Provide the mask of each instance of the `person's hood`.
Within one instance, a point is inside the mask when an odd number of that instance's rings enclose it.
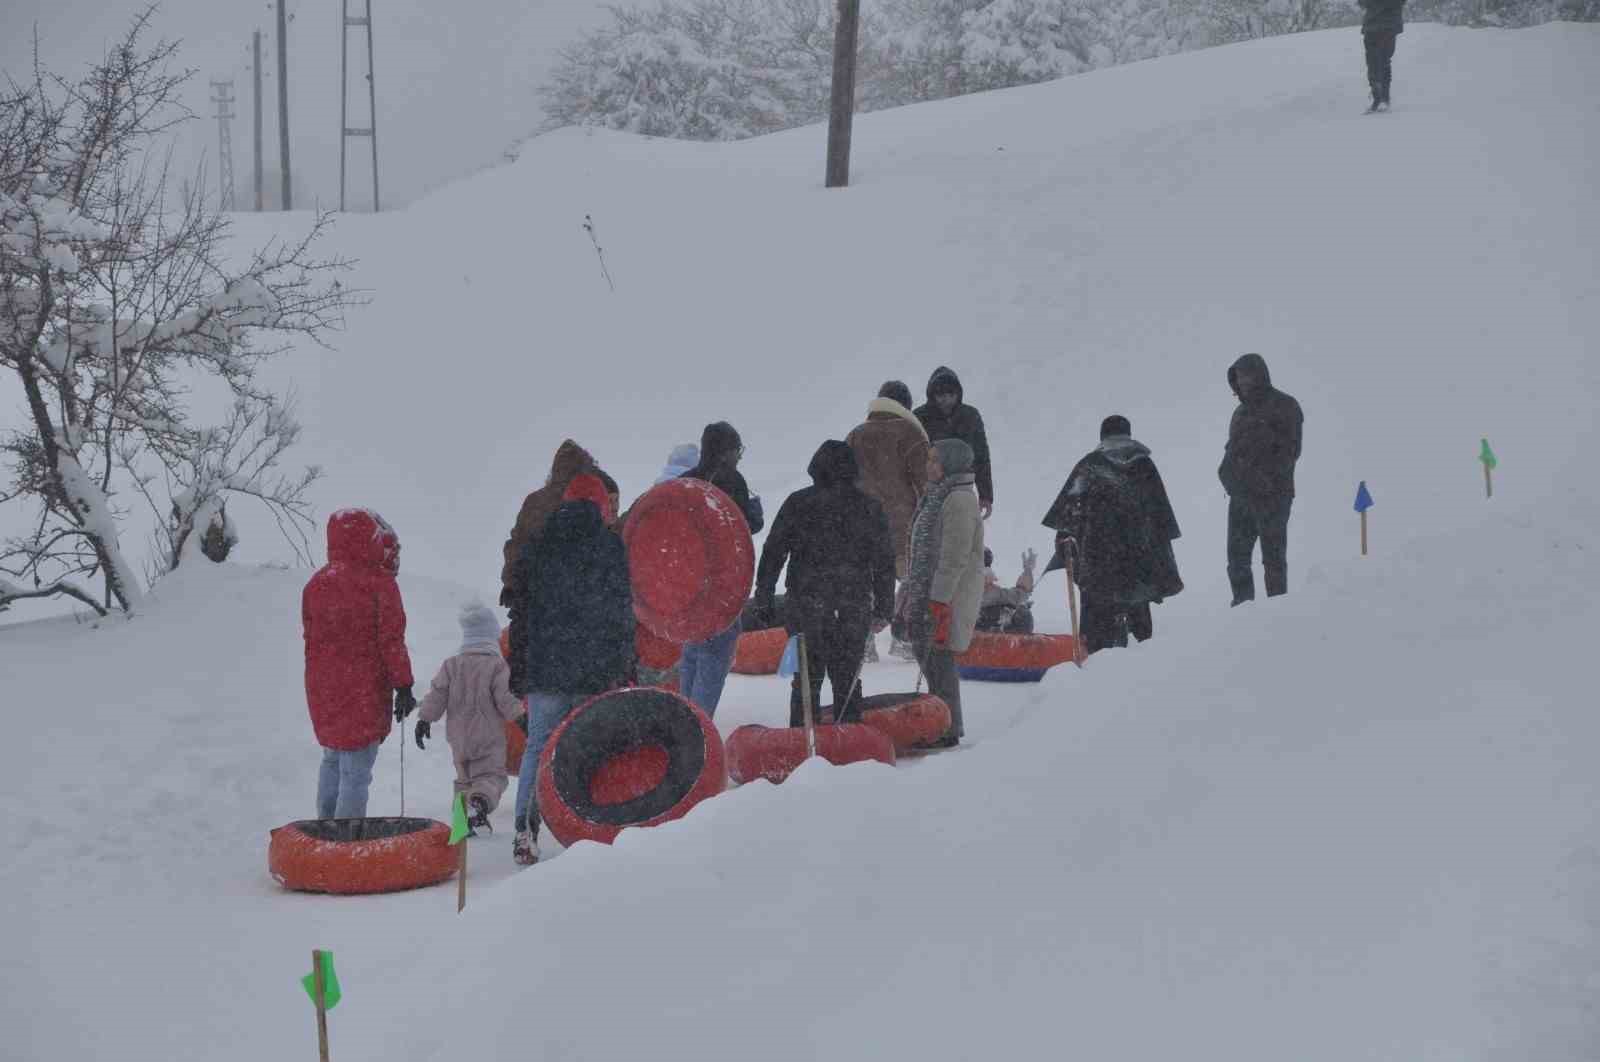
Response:
[[[898,418],[915,425],[923,438],[927,438],[927,431],[912,411],[894,399],[880,397],[872,400],[869,404],[867,416],[867,420]]]
[[[1123,435],[1111,435],[1102,440],[1098,448],[1113,464],[1124,466],[1141,459],[1150,457],[1151,451],[1141,443],[1129,436]]]
[[[853,451],[846,442],[831,439],[822,443],[809,463],[807,471],[817,487],[822,488],[855,483],[859,477],[859,467]]]
[[[655,480],[656,485],[679,477],[695,468],[699,461],[700,453],[698,445],[691,443],[677,445],[673,448],[661,473]]]
[[[1230,388],[1242,402],[1246,399],[1240,393],[1237,384],[1237,372],[1242,369],[1248,370],[1261,377],[1263,390],[1271,387],[1270,373],[1263,357],[1256,353],[1246,353],[1236,360],[1227,371],[1227,380]]]
[[[333,563],[377,570],[392,570],[398,567],[398,536],[382,517],[367,508],[341,509],[330,516],[327,525],[327,551],[329,563]]]
[[[488,606],[478,602],[474,602],[463,606],[460,611],[458,618],[462,633],[462,650],[467,650],[477,646],[497,647],[501,628],[498,618]]]
[[[547,483],[564,485],[578,474],[594,471],[596,467],[593,457],[582,447],[569,437],[560,445],[553,458],[549,477]]]
[[[964,404],[964,390],[957,374],[948,367],[940,366],[932,374],[929,379],[926,390],[927,401],[930,405],[935,404],[935,392],[953,387],[957,396],[957,406]]]
[[[702,434],[700,449],[700,459],[695,467],[708,472],[714,472],[729,466],[733,458],[742,445],[741,437],[735,428],[727,422],[716,422],[706,426]]]
[[[554,541],[570,542],[594,537],[607,529],[600,508],[594,502],[582,499],[563,502],[549,518],[540,536]]]

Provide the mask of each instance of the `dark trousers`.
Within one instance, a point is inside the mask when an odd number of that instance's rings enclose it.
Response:
[[[1150,604],[1128,605],[1118,603],[1113,597],[1099,595],[1084,589],[1081,593],[1082,610],[1080,624],[1080,633],[1086,655],[1105,648],[1126,646],[1129,633],[1142,642],[1153,635],[1153,621]]]
[[[1260,541],[1267,596],[1277,596],[1287,592],[1287,530],[1293,497],[1273,497],[1258,499],[1231,497],[1228,510],[1227,568],[1235,605],[1254,599],[1255,591],[1252,569],[1252,556],[1256,542]]]
[[[955,654],[947,649],[934,646],[931,642],[931,632],[916,631],[913,645],[920,668],[928,683],[928,692],[944,700],[951,712],[951,727],[941,739],[944,743],[958,741],[964,734],[959,677]]]
[[[1363,34],[1368,78],[1374,101],[1388,103],[1392,73],[1392,59],[1396,48],[1397,36],[1394,32],[1372,32]]]
[[[785,618],[790,631],[804,634],[811,700],[817,723],[859,721],[858,679],[862,665],[863,646],[871,629],[871,611],[865,606],[830,607],[819,603],[802,600],[790,594],[785,607]],[[801,675],[797,672],[792,680],[790,727],[804,726]],[[821,707],[820,693],[825,676],[830,682],[837,719],[823,719],[817,710]]]

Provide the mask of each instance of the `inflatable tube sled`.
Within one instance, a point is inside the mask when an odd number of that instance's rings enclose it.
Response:
[[[406,890],[443,882],[455,873],[460,855],[447,843],[450,831],[446,824],[425,818],[373,817],[298,821],[270,831],[269,872],[284,888],[300,891],[343,894],[367,894]]]
[[[738,727],[728,738],[726,748],[729,776],[740,785],[760,777],[776,784],[783,782],[806,758],[806,741],[803,727],[773,728],[752,724]],[[897,762],[893,742],[878,730],[859,724],[817,726],[815,730],[817,755],[837,766],[871,760],[890,765]]]
[[[892,693],[860,698],[862,725],[878,731],[890,739],[897,752],[910,750],[942,737],[951,725],[951,710],[942,699],[929,693]],[[833,712],[831,706],[824,711]]]
[[[756,560],[749,526],[733,501],[717,488],[699,480],[679,478],[655,485],[634,503],[622,531],[628,557],[636,618],[658,637],[679,645],[702,641],[727,629],[739,616],[752,585]]]
[[[788,639],[788,631],[782,626],[760,630],[742,632],[737,640],[732,672],[745,675],[767,675],[776,674]]]
[[[681,817],[699,802],[725,789],[724,744],[712,721],[698,708],[678,695],[649,687],[617,690],[596,696],[575,708],[552,734],[541,755],[536,796],[541,816],[561,845],[568,846],[582,839],[610,843],[623,828],[652,826]]]
[[[1002,682],[1039,682],[1049,668],[1072,660],[1074,649],[1073,636],[1066,634],[1004,634],[980,631],[975,633],[967,651],[957,656],[958,673],[964,679],[975,681]]]

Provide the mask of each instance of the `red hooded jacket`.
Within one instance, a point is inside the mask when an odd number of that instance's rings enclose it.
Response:
[[[405,638],[406,618],[397,581],[400,541],[378,514],[362,509],[346,509],[332,514],[327,527],[328,563],[314,574],[303,592],[302,607],[307,702],[317,740],[325,748],[354,751],[385,739],[391,728],[392,690],[414,684]]]

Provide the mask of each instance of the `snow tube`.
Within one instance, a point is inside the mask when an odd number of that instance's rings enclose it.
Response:
[[[447,843],[450,831],[446,824],[425,818],[358,818],[297,821],[269,832],[269,872],[284,888],[300,891],[343,894],[367,894],[407,890],[444,881],[455,873],[460,855]]]
[[[958,672],[962,678],[974,681],[1003,682],[1039,682],[1049,668],[1072,660],[1074,649],[1073,636],[1065,634],[1004,634],[988,632],[976,632],[967,651],[957,656]]]
[[[697,804],[725,788],[724,748],[719,734],[709,717],[681,696],[645,686],[602,693],[575,708],[552,734],[540,758],[537,797],[540,814],[553,835],[566,847],[582,839],[610,843],[623,828],[652,826],[681,817]]]
[[[636,625],[636,656],[640,666],[658,671],[665,671],[673,669],[681,659],[682,648],[681,644],[657,636],[645,625],[641,623]]]
[[[906,751],[936,740],[945,734],[951,723],[950,709],[942,699],[929,693],[893,693],[860,698],[862,724],[887,736],[898,751]]]
[[[771,728],[754,724],[738,727],[728,738],[726,748],[729,776],[739,784],[763,777],[776,784],[784,781],[807,757],[804,728]],[[817,754],[832,764],[841,765],[871,760],[891,765],[896,762],[894,743],[882,732],[860,724],[821,725],[815,728]]]
[[[759,630],[742,632],[737,640],[732,672],[748,675],[769,675],[777,672],[789,636],[784,626]]]
[[[631,576],[635,616],[658,637],[680,645],[704,640],[727,629],[738,618],[752,584],[756,559],[749,527],[736,505],[722,491],[700,480],[678,478],[654,486],[634,503],[623,529]]]

